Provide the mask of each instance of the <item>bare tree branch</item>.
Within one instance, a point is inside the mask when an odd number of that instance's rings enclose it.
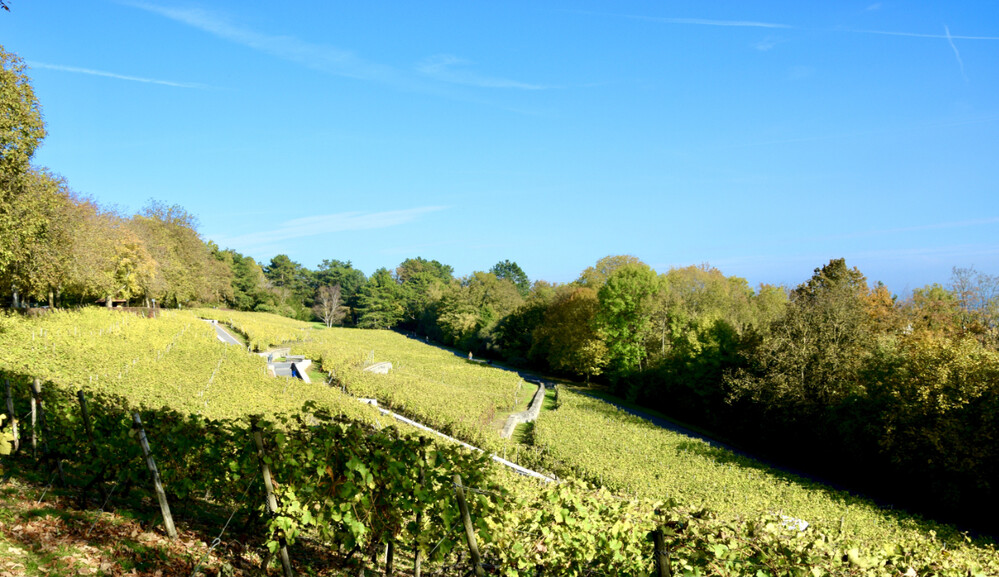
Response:
[[[335,324],[339,324],[345,315],[344,307],[340,306],[341,298],[341,286],[337,284],[332,286],[327,285],[320,287],[317,292],[316,301],[313,310],[317,316],[321,318],[327,327],[331,327]]]

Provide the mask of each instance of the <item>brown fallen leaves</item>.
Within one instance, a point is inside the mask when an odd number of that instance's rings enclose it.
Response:
[[[252,567],[260,562],[252,553],[245,550],[237,536],[232,543],[224,543],[208,554],[210,538],[179,526],[179,539],[169,540],[159,527],[142,526],[138,521],[107,512],[98,516],[95,510],[83,511],[75,510],[68,499],[51,494],[40,504],[36,503],[30,487],[15,483],[7,483],[4,494],[0,499],[0,507],[6,510],[0,523],[0,577],[21,577],[27,575],[54,577],[81,575],[116,577],[188,577],[200,563],[200,574],[210,577],[217,575],[223,565],[229,569],[225,574],[237,577],[250,574]]]

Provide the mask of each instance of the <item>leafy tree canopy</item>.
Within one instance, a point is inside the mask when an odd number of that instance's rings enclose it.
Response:
[[[5,180],[26,170],[35,151],[45,136],[45,129],[40,106],[29,80],[23,60],[15,54],[8,52],[0,44],[0,175]]]
[[[515,285],[522,296],[526,297],[529,292],[531,287],[529,279],[526,274],[516,262],[512,262],[507,259],[498,263],[491,268],[489,272],[493,273],[496,277],[502,280],[510,280]]]
[[[362,328],[368,328],[387,329],[396,326],[403,318],[405,310],[400,288],[389,270],[385,268],[379,268],[369,279],[361,290],[358,299],[358,309],[359,315],[358,326]]]
[[[659,278],[652,269],[643,263],[627,262],[613,271],[598,292],[600,310],[596,318],[597,327],[607,345],[612,367],[621,375],[640,369],[647,354],[645,343],[651,331],[652,325],[653,297],[659,289]]]
[[[418,278],[434,278],[446,284],[450,282],[453,278],[453,267],[443,264],[436,260],[428,260],[420,257],[406,259],[396,268],[395,275],[398,282],[405,283]]]
[[[345,261],[324,259],[319,265],[315,273],[315,281],[318,286],[334,286],[339,285],[341,289],[341,297],[344,302],[349,302],[357,295],[367,280],[363,272],[353,267],[351,261]]]
[[[602,287],[613,272],[625,265],[630,264],[645,264],[639,259],[631,255],[612,255],[599,259],[595,265],[584,270],[575,282],[580,285],[589,287],[598,290]]]

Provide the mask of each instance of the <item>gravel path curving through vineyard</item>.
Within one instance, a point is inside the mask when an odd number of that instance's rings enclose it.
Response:
[[[377,401],[373,399],[365,399],[354,397],[358,401],[376,406],[380,413],[419,429],[464,446],[477,452],[486,453],[483,449],[476,447],[423,424],[379,406]],[[535,471],[531,470],[493,454],[489,454],[491,459],[501,465],[511,469],[522,475],[534,478],[548,483],[557,482],[556,479]],[[217,322],[209,321],[214,326],[219,339],[226,343],[242,347],[242,344],[226,331]]]
[[[208,320],[205,321],[211,323],[214,327],[219,340],[227,344],[242,346],[241,342],[223,328],[223,326],[216,321]]]

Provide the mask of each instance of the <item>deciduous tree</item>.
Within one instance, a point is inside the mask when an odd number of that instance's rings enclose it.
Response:
[[[630,264],[644,264],[641,260],[634,256],[630,255],[609,255],[598,260],[594,266],[586,268],[575,282],[580,285],[589,287],[595,290],[599,290],[607,280],[613,272],[625,265]]]
[[[156,263],[147,250],[141,238],[127,226],[126,221],[112,211],[103,211],[91,203],[81,204],[82,217],[79,228],[74,230],[74,240],[73,277],[75,285],[82,294],[104,299],[109,308],[116,297],[128,299],[144,293],[156,273]]]
[[[600,311],[596,319],[597,328],[608,347],[611,367],[621,376],[641,369],[647,355],[646,341],[652,329],[653,297],[659,290],[659,278],[652,269],[643,263],[628,262],[613,270],[599,290]]]
[[[0,45],[0,178],[6,180],[26,171],[37,147],[45,137],[45,129],[40,106],[27,75],[23,60]]]
[[[438,322],[446,342],[459,346],[468,350],[497,349],[494,330],[501,319],[519,306],[524,301],[513,283],[508,280],[500,280],[493,273],[476,272],[462,280],[461,284],[448,290],[441,299]]]
[[[63,179],[44,171],[29,170],[23,177],[26,195],[16,208],[18,212],[28,211],[21,220],[25,222],[32,221],[37,222],[32,234],[19,237],[20,245],[16,247],[14,260],[7,266],[9,281],[25,295],[38,299],[47,299],[50,306],[55,306],[55,297],[70,280],[72,249],[72,230],[79,225],[78,213],[75,209],[75,200]]]
[[[596,291],[588,287],[575,287],[569,286],[561,291],[544,313],[544,321],[535,331],[535,341],[537,346],[545,351],[546,360],[551,368],[563,372],[586,377],[587,381],[591,377],[601,374],[609,359],[608,348],[595,327],[595,320],[600,310],[600,303]]]
[[[341,304],[341,289],[340,285],[324,285],[318,289],[313,310],[317,316],[322,320],[327,327],[331,327],[335,324],[339,324],[345,315],[344,307]]]
[[[18,251],[32,240],[46,224],[44,216],[30,210],[31,196],[29,189],[32,177],[25,177],[30,171],[30,161],[35,151],[45,136],[45,129],[40,107],[26,72],[26,68],[20,57],[7,51],[0,44],[0,278],[9,275],[8,269],[13,261],[19,258]]]
[[[777,411],[785,417],[796,421],[813,419],[827,407],[856,392],[860,386],[859,371],[872,349],[876,332],[865,298],[869,292],[864,275],[856,268],[848,268],[844,259],[834,259],[821,268],[817,268],[811,278],[792,291],[790,303],[759,344],[748,353],[752,370],[730,380],[736,397],[751,398],[763,409]]]

